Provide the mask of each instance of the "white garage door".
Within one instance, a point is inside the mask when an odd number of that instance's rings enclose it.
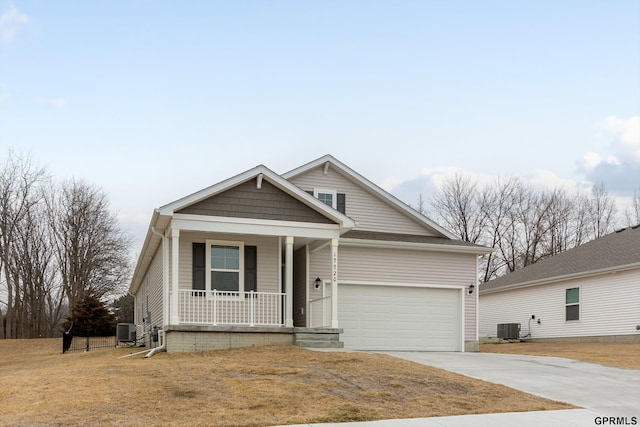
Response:
[[[422,288],[400,286],[354,285],[338,284],[338,317],[339,325],[345,332],[340,336],[346,348],[361,350],[409,350],[432,351],[461,351],[461,336],[460,289]]]

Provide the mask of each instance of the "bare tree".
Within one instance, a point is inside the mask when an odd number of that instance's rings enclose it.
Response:
[[[616,214],[617,210],[615,201],[608,193],[605,188],[603,183],[599,183],[592,188],[591,196],[589,206],[590,220],[592,224],[593,238],[598,238],[603,236],[612,232],[616,226]]]
[[[34,164],[29,156],[21,156],[9,151],[6,162],[0,166],[0,274],[2,279],[0,283],[4,285],[0,292],[6,294],[6,310],[3,323],[4,337],[15,337],[17,332],[17,326],[19,319],[17,312],[22,308],[22,293],[20,287],[21,283],[18,270],[16,266],[16,244],[21,224],[27,216],[32,207],[39,203],[38,185],[46,178],[45,170]]]
[[[453,232],[463,240],[468,242],[477,243],[480,239],[487,221],[485,212],[482,208],[481,203],[482,199],[478,197],[477,190],[477,185],[468,178],[456,173],[451,179],[445,180],[441,190],[433,197],[432,204],[434,210],[442,221],[444,226]]]
[[[498,179],[491,184],[481,187],[467,178],[457,175],[444,181],[440,190],[431,201],[435,216],[440,223],[463,240],[495,248],[495,252],[482,258],[479,280],[485,281],[537,262],[612,231],[616,220],[615,203],[601,184],[595,187],[590,195],[570,195],[561,188],[541,189],[526,184],[519,178]]]
[[[129,250],[133,239],[120,229],[116,216],[111,212],[106,194],[100,189],[80,181],[73,180],[63,184],[47,198],[51,216],[51,226],[55,234],[55,252],[64,292],[69,304],[69,310],[73,310],[77,302],[89,291],[97,297],[114,296],[121,292],[131,270]]]
[[[631,226],[640,225],[640,184],[634,192],[630,207],[625,208],[625,220],[627,225]]]

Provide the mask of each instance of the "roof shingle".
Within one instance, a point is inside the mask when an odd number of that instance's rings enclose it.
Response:
[[[640,225],[622,229],[531,265],[480,285],[480,293],[512,288],[528,284],[532,285],[546,283],[559,278],[610,269],[622,268],[640,263]]]

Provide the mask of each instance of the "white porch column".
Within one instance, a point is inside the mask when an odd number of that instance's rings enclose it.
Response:
[[[176,229],[172,229],[170,234],[171,240],[171,324],[176,325],[180,322],[178,310],[179,292],[179,242],[180,230]]]
[[[338,282],[338,239],[331,239],[331,308],[331,328],[338,328]]]
[[[293,250],[294,238],[290,236],[286,237],[285,258],[285,294],[286,292],[285,301],[285,327],[293,327]]]

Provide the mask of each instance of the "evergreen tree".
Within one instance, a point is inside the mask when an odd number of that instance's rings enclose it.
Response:
[[[71,313],[65,320],[62,327],[65,332],[73,325],[72,334],[75,336],[110,336],[115,334],[115,317],[97,295],[92,292],[86,292],[79,302],[73,309]]]

